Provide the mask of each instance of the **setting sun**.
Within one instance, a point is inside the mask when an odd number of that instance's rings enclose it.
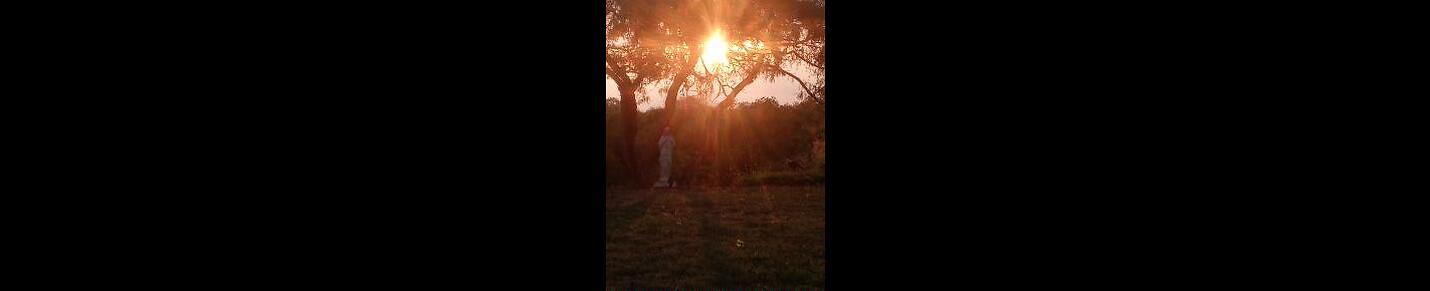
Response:
[[[707,66],[716,67],[726,64],[728,62],[726,55],[728,49],[728,45],[723,36],[718,30],[704,43],[704,50],[702,54],[702,59]]]

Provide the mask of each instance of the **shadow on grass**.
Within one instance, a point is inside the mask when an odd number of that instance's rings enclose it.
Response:
[[[626,200],[636,200],[632,203],[621,206],[615,206],[607,205],[605,221],[606,226],[605,235],[605,239],[609,240],[611,236],[615,231],[627,226],[645,215],[648,211],[651,200],[648,195],[641,195],[632,193],[628,193],[626,197],[617,197],[614,199],[621,199],[616,203],[622,203]]]
[[[823,189],[795,188],[775,188],[769,190],[762,187],[738,189],[682,189],[678,191],[640,191],[618,192],[609,197],[606,213],[606,233],[608,249],[608,288],[672,287],[695,288],[794,288],[823,289],[822,214],[822,193],[809,194]]]
[[[717,288],[737,286],[742,281],[737,277],[741,270],[736,267],[727,253],[723,251],[722,246],[728,241],[729,231],[719,226],[716,210],[709,197],[695,191],[683,191],[699,219],[699,230],[702,254],[712,273],[708,274],[712,285]]]

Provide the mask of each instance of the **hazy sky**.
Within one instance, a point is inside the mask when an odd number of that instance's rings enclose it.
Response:
[[[803,90],[798,83],[789,78],[779,78],[772,82],[758,79],[742,91],[737,98],[736,102],[752,101],[767,96],[773,97],[782,104],[792,104],[798,102],[797,97]],[[650,98],[648,102],[639,104],[639,110],[646,110],[652,108],[659,108],[664,106],[665,92],[661,91],[659,86],[649,85],[644,88]],[[615,82],[607,76],[605,88],[605,98],[619,98],[619,93]],[[807,82],[813,81],[808,76],[809,70],[801,68],[790,68],[792,73],[800,75],[807,75],[801,77]]]

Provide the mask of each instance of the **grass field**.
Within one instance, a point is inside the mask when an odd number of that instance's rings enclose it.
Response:
[[[823,186],[803,187],[763,187],[720,189],[640,190],[608,190],[606,204],[606,284],[609,289],[654,288],[806,289],[822,289],[824,285],[824,260],[825,196]]]

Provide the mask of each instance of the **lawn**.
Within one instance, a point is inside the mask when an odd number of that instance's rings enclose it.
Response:
[[[715,189],[647,190],[608,190],[606,204],[606,286],[611,289],[646,288],[819,289],[824,287],[824,262],[825,194],[823,186],[804,187],[762,187]]]

